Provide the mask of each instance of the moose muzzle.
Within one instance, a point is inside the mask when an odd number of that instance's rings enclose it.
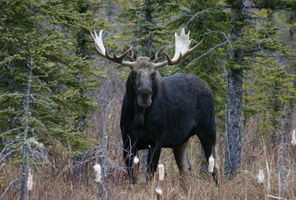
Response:
[[[139,88],[137,92],[138,105],[142,107],[149,107],[151,105],[152,101],[152,90],[149,88]]]

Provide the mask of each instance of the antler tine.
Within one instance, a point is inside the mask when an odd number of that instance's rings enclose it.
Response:
[[[132,50],[132,47],[131,47],[124,52],[123,53],[122,55],[118,56],[117,57],[114,52],[113,56],[111,56],[109,54],[107,48],[106,49],[103,43],[102,36],[103,30],[100,30],[99,35],[99,37],[96,32],[97,31],[94,31],[94,35],[91,31],[90,33],[93,39],[95,44],[95,48],[97,51],[101,56],[106,58],[111,61],[128,66],[132,68],[135,66],[135,62],[125,61],[123,60],[126,55]]]
[[[165,61],[158,63],[154,63],[154,67],[157,68],[167,65],[172,65],[177,64],[184,58],[200,46],[203,40],[203,39],[197,44],[194,47],[190,48],[191,39],[190,41],[189,38],[190,30],[186,35],[184,28],[183,28],[179,37],[177,33],[175,33],[175,53],[172,59],[171,59],[166,51],[164,51],[165,54],[167,58],[167,61]]]

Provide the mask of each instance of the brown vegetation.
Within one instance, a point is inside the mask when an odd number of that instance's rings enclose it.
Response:
[[[164,149],[161,154],[160,163],[164,164],[165,170],[165,178],[161,185],[163,194],[162,199],[178,200],[205,199],[217,199],[221,200],[242,199],[279,199],[280,193],[279,177],[278,173],[279,165],[279,145],[271,146],[268,137],[258,136],[255,128],[258,122],[253,121],[249,121],[244,129],[242,158],[243,158],[239,173],[231,180],[225,180],[222,176],[222,181],[219,187],[216,186],[211,176],[206,176],[201,173],[202,163],[201,149],[198,138],[194,137],[190,140],[189,147],[189,155],[191,159],[192,169],[191,173],[183,177],[179,176],[176,164],[171,149]],[[120,103],[122,96],[123,84],[120,79],[106,82],[103,87],[105,91],[113,88],[113,95],[106,95],[106,102],[114,101],[107,110],[103,105],[101,108],[102,112],[96,114],[98,122],[97,127],[89,128],[88,133],[89,137],[96,138],[103,133],[103,126],[105,123],[108,138],[105,167],[107,173],[104,179],[104,183],[105,199],[111,199],[118,200],[122,199],[141,200],[147,199],[151,200],[155,198],[155,189],[158,184],[156,177],[151,183],[146,183],[145,173],[141,167],[137,169],[138,176],[137,183],[131,184],[126,171],[122,156],[122,146],[119,128]],[[66,154],[51,161],[57,166],[54,170],[50,165],[46,168],[36,168],[33,173],[33,187],[32,191],[28,192],[29,199],[52,199],[56,200],[69,199],[98,199],[99,194],[98,185],[94,180],[93,164],[101,161],[95,156],[101,145],[99,145],[96,151],[86,154],[85,164],[83,170],[79,175],[75,174],[80,178],[73,177],[73,161],[71,157]],[[19,194],[18,182],[17,178],[20,177],[21,170],[20,165],[15,165],[13,163],[0,165],[0,199],[17,199]],[[285,146],[284,144],[284,158],[283,167],[286,180],[285,191],[285,199],[296,199],[296,164],[295,160],[296,154],[296,147],[290,144],[290,133]],[[218,133],[218,150],[221,161],[221,171],[223,169],[225,146],[224,133]],[[264,184],[258,184],[257,177],[260,168],[265,173]],[[98,138],[100,144],[102,140]],[[103,102],[102,98],[98,101]]]
[[[165,149],[162,153],[160,162],[164,164],[166,174],[164,183],[162,183],[163,195],[163,199],[223,199],[268,199],[266,189],[270,186],[269,196],[279,196],[279,190],[277,152],[277,148],[273,150],[268,148],[265,155],[263,140],[259,139],[253,140],[254,134],[250,128],[250,132],[246,133],[244,138],[243,159],[242,165],[239,174],[231,180],[223,181],[219,187],[216,187],[210,175],[208,178],[203,178],[200,173],[201,166],[200,145],[197,138],[192,138],[190,144],[190,156],[193,167],[192,173],[185,177],[180,177],[171,150]],[[92,168],[92,160],[86,167],[85,172],[79,182],[75,183],[71,176],[71,158],[60,158],[58,162],[59,169],[56,171],[49,169],[34,173],[34,183],[33,190],[29,193],[30,199],[97,199],[98,195],[97,183],[95,183]],[[144,173],[139,168],[137,184],[131,184],[124,168],[120,169],[109,169],[108,174],[105,178],[105,188],[108,199],[154,199],[154,191],[157,184],[155,180],[147,184]],[[296,175],[295,149],[289,144],[285,150],[286,165],[289,175],[286,182],[286,199],[296,199],[296,189],[295,185]],[[19,176],[21,167],[10,164],[1,166],[1,195],[10,182]],[[115,165],[124,167],[120,146],[110,144],[108,150],[108,155],[113,160]],[[17,199],[18,191],[17,184],[12,183],[12,185],[6,193],[3,199]],[[260,168],[264,170],[265,177],[263,186],[257,182],[257,175]],[[110,135],[109,142],[121,144],[120,138],[114,135]],[[224,140],[219,139],[220,157],[223,158],[224,146]],[[270,174],[268,179],[267,170]],[[266,167],[268,163],[268,171]]]

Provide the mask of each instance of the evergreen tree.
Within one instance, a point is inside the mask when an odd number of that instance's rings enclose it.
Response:
[[[1,114],[0,125],[0,142],[1,162],[8,158],[18,163],[24,157],[29,167],[36,163],[35,159],[44,159],[49,162],[46,154],[40,154],[40,147],[46,148],[50,155],[57,155],[60,149],[67,150],[74,155],[91,147],[95,143],[90,139],[85,138],[85,133],[72,126],[73,120],[79,116],[88,116],[96,107],[94,101],[87,95],[82,96],[81,91],[88,92],[95,88],[98,84],[97,78],[101,73],[91,66],[87,53],[81,53],[88,50],[90,45],[81,45],[82,40],[76,38],[82,29],[93,29],[104,24],[104,19],[100,23],[94,19],[93,10],[81,12],[82,5],[90,4],[90,1],[43,1],[31,0],[29,1],[9,1],[0,3],[1,32],[0,39],[0,110]],[[30,83],[30,93],[27,95],[28,85],[28,79]],[[27,174],[27,168],[23,168],[23,174]],[[29,105],[28,110],[24,109],[25,105]],[[24,199],[24,193],[22,193],[20,199]],[[96,10],[95,3],[91,3]]]

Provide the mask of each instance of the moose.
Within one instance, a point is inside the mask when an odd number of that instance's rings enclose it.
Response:
[[[148,177],[152,178],[157,168],[162,148],[172,148],[180,174],[187,173],[192,169],[187,154],[187,146],[189,138],[194,135],[198,136],[204,151],[206,159],[209,162],[210,157],[214,158],[214,167],[212,175],[217,185],[218,184],[219,170],[219,159],[216,150],[215,104],[212,91],[206,83],[198,77],[192,74],[188,74],[180,73],[164,78],[160,74],[157,69],[164,66],[177,64],[184,58],[200,46],[202,40],[190,49],[189,31],[186,35],[184,28],[180,34],[175,33],[175,52],[172,60],[165,49],[162,50],[165,59],[160,60],[141,56],[137,57],[132,61],[127,59],[127,55],[133,51],[131,46],[119,56],[109,54],[103,43],[102,36],[103,30],[99,31],[99,37],[96,32],[91,33],[98,54],[111,61],[130,67],[131,71],[126,82],[126,91],[123,99],[120,124],[123,146],[124,147],[123,154],[125,162],[127,166],[129,175],[133,178],[134,159],[139,150],[148,149],[148,162],[147,171]]]

